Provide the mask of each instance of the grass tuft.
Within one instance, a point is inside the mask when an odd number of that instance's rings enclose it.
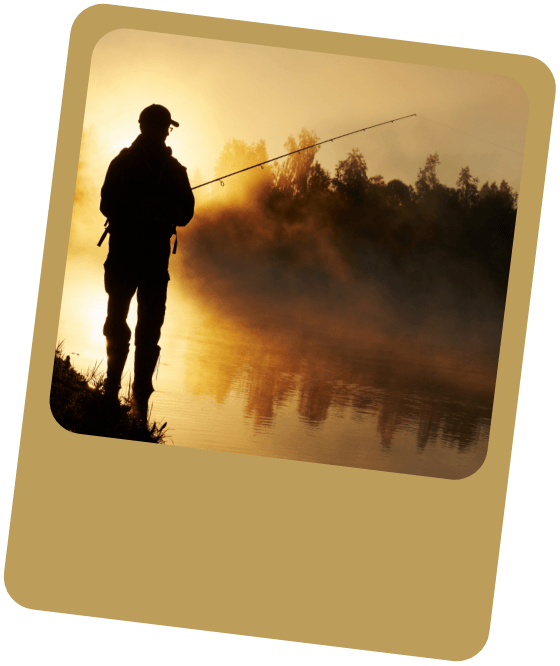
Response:
[[[59,343],[55,351],[53,374],[50,397],[50,404],[53,415],[60,425],[71,432],[82,434],[157,443],[161,444],[165,443],[167,422],[161,425],[154,421],[143,424],[130,415],[131,388],[129,384],[127,396],[117,402],[110,401],[103,393],[104,374],[100,371],[100,363],[96,363],[83,374],[75,370],[71,363],[69,356],[64,356],[62,343]]]

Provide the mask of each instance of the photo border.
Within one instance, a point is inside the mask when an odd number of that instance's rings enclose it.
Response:
[[[6,586],[13,599],[29,608],[454,660],[469,658],[483,647],[488,634],[507,481],[552,116],[555,83],[546,65],[530,57],[104,5],[85,10],[76,20],[71,35],[27,393],[5,576]],[[516,80],[525,89],[530,105],[517,220],[488,452],[485,464],[473,475],[459,481],[184,448],[165,447],[72,434],[60,427],[50,413],[49,397],[91,56],[95,44],[104,34],[124,28],[503,74]]]

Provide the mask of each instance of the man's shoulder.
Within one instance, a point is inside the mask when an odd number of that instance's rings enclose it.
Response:
[[[120,151],[116,157],[111,160],[110,167],[114,168],[125,164],[129,161],[130,151],[130,147],[125,147]]]
[[[169,153],[167,160],[172,169],[178,172],[186,172],[186,167],[179,162],[175,157],[170,154]]]
[[[173,152],[171,147],[169,146],[165,146],[165,151],[166,159],[168,163],[169,164],[176,168],[186,168],[173,156]]]

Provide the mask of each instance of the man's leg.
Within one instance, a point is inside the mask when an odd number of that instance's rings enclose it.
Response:
[[[143,420],[147,420],[148,401],[154,390],[152,379],[159,358],[160,348],[158,344],[165,315],[168,280],[168,275],[166,270],[164,274],[143,279],[139,285],[137,297],[138,301],[138,318],[135,333],[135,351],[133,397],[133,405],[136,415]]]
[[[117,401],[121,384],[122,373],[128,356],[131,331],[126,322],[131,300],[136,290],[135,284],[131,282],[128,276],[115,274],[116,272],[105,268],[105,288],[108,295],[108,303],[107,316],[103,329],[107,345],[107,374],[104,384],[105,395],[112,400]]]

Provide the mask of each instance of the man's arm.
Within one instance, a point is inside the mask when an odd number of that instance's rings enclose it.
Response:
[[[175,226],[186,226],[193,217],[195,201],[188,177],[186,168],[177,163],[176,174],[176,186],[172,204],[169,211],[169,220]]]

